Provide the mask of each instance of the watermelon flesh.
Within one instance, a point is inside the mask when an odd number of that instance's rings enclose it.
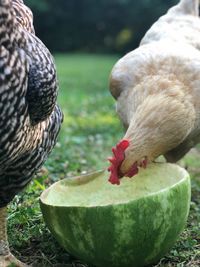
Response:
[[[61,245],[69,252],[78,258],[90,264],[101,267],[138,267],[156,263],[174,244],[186,223],[188,215],[190,202],[190,181],[189,174],[183,169],[174,164],[151,164],[147,169],[141,170],[139,174],[132,179],[124,177],[121,181],[121,185],[116,187],[107,182],[108,178],[108,174],[105,170],[92,174],[60,181],[53,185],[43,193],[40,199],[41,207],[46,223],[50,230]]]

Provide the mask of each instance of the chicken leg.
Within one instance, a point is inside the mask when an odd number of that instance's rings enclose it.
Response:
[[[0,208],[0,267],[6,267],[10,266],[21,267],[25,267],[28,266],[24,264],[15,258],[11,253],[9,249],[9,246],[7,238],[6,219],[6,207],[4,208]]]

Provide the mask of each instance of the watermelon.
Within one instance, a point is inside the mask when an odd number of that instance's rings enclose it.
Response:
[[[48,227],[59,243],[63,247],[71,254],[87,263],[101,267],[137,267],[149,265],[158,262],[160,258],[164,256],[174,244],[186,223],[189,211],[191,193],[190,180],[189,175],[185,169],[173,164],[167,164],[156,163],[148,166],[148,169],[141,169],[138,175],[131,179],[126,177],[121,180],[121,185],[111,185],[108,181],[108,174],[105,170],[86,175],[62,180],[54,184],[43,193],[40,199],[41,209],[45,220]]]

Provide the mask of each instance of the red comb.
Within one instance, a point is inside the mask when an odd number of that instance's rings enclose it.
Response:
[[[122,140],[115,146],[117,147],[112,148],[113,155],[114,155],[113,157],[108,159],[111,163],[111,166],[107,170],[111,172],[109,180],[112,184],[116,184],[119,185],[120,183],[120,182],[119,178],[123,177],[123,175],[120,171],[120,167],[125,157],[124,153],[127,148],[128,148],[129,144],[130,144],[128,140]]]

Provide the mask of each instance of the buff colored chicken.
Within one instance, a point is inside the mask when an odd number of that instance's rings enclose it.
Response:
[[[109,168],[110,173],[110,182],[114,184],[120,184],[119,178],[126,176],[131,177],[137,173],[141,167],[148,168],[148,163],[154,160],[160,155],[164,155],[168,162],[175,162],[182,158],[188,151],[200,141],[200,33],[199,0],[181,0],[177,5],[173,7],[152,26],[141,41],[140,47],[126,55],[116,63],[112,71],[110,81],[110,90],[112,94],[117,101],[117,111],[124,125],[127,129],[125,136],[117,145],[113,150],[114,157],[110,159],[111,165]]]
[[[55,144],[62,120],[62,113],[56,102],[58,89],[55,66],[51,54],[41,41],[35,36],[33,26],[32,13],[30,9],[24,5],[23,0],[0,0],[0,267],[15,266],[26,266],[16,259],[10,252],[7,238],[6,227],[6,206],[14,197],[19,192],[29,183],[33,175],[42,165],[48,156]]]

